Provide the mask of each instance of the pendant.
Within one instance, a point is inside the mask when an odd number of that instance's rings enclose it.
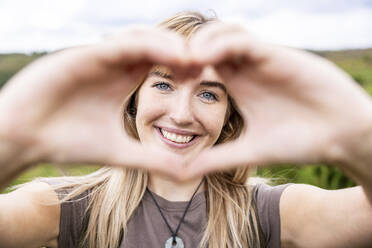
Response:
[[[165,248],[184,248],[184,245],[182,239],[176,236],[175,241],[175,243],[173,243],[173,237],[171,237],[167,240],[165,244]]]

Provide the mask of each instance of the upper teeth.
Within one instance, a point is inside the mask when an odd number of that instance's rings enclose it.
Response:
[[[194,136],[189,136],[179,135],[174,133],[168,132],[162,129],[161,128],[161,133],[162,133],[164,137],[174,142],[181,143],[188,143],[193,137]]]

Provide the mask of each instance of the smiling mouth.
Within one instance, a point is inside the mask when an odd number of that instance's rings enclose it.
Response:
[[[182,144],[184,143],[188,143],[195,137],[194,135],[190,136],[186,135],[181,135],[166,131],[166,130],[160,128],[161,134],[167,139],[173,142]]]
[[[187,144],[191,142],[197,136],[195,135],[182,135],[167,131],[162,128],[157,128],[159,129],[161,134],[165,139],[174,143],[181,144]]]

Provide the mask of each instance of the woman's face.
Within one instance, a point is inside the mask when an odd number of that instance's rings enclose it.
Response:
[[[209,66],[204,68],[199,77],[180,81],[174,80],[169,70],[164,67],[157,67],[151,71],[139,90],[137,106],[136,125],[141,143],[145,145],[153,145],[163,147],[176,153],[189,156],[195,155],[202,150],[215,144],[220,134],[224,124],[228,101],[226,87],[213,68]]]

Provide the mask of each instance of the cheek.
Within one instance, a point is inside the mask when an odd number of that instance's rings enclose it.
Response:
[[[202,111],[198,114],[201,122],[203,123],[203,125],[211,137],[212,139],[212,143],[215,143],[219,137],[222,129],[224,125],[226,110],[226,106],[223,104],[219,105],[221,106],[209,107]]]
[[[136,124],[138,133],[141,140],[142,140],[144,136],[148,133],[149,129],[152,128],[151,123],[155,120],[159,118],[160,116],[164,115],[165,109],[166,109],[163,103],[157,98],[155,98],[153,94],[149,94],[148,90],[143,90],[139,93],[137,105]]]

